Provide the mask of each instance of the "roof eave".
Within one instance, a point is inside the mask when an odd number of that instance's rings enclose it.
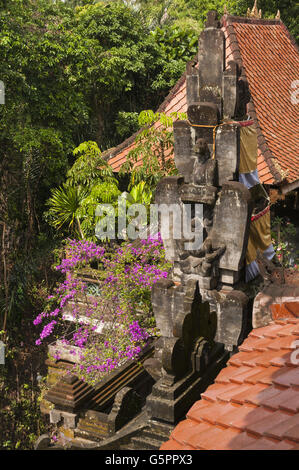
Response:
[[[224,27],[226,27],[230,36],[233,36],[232,42],[234,43],[234,47],[232,50],[233,57],[242,72],[242,76],[247,79],[246,72],[243,62],[240,47],[234,30],[233,23],[260,24],[265,25],[269,24],[273,25],[277,24],[282,25],[281,20],[268,20],[252,18],[247,18],[229,15],[224,15],[221,20]],[[249,113],[254,122],[257,132],[258,143],[271,174],[274,180],[274,184],[281,184],[284,179],[278,170],[274,162],[277,160],[270,150],[267,142],[260,126],[252,97],[249,104]],[[250,89],[250,84],[248,79],[249,87]]]
[[[280,187],[280,191],[281,189],[282,194],[286,194],[298,188],[299,188],[299,179],[296,180],[292,182],[283,184]]]

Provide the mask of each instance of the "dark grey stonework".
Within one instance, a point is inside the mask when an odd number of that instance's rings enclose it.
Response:
[[[223,74],[223,84],[222,82],[223,90],[223,119],[229,119],[235,116],[237,104],[237,94],[238,72],[238,66],[236,62],[230,61],[227,68]]]
[[[213,228],[210,237],[212,239],[213,245],[217,246],[221,243],[226,244],[226,249],[222,257],[220,258],[219,267],[224,270],[237,272],[242,269],[243,264],[248,241],[248,235],[251,211],[251,202],[249,190],[243,184],[236,182],[230,182],[223,185],[217,201],[215,207],[213,222]]]
[[[196,61],[192,61],[187,64],[186,89],[187,102],[188,106],[191,103],[199,101],[199,76],[198,71],[195,67],[196,63]]]
[[[223,31],[213,27],[209,27],[202,32],[199,40],[198,61],[200,92],[200,100],[202,101],[215,103],[221,114],[222,108],[222,76],[224,68],[225,48],[225,40]]]
[[[195,132],[191,126],[189,125],[187,121],[176,121],[173,126],[174,132],[174,153],[175,163],[177,168],[180,173],[184,178],[186,182],[189,182],[192,178],[196,157],[193,147],[194,138]]]
[[[227,124],[228,125],[223,125],[218,128],[216,134],[216,140],[218,175],[218,185],[220,186],[229,181],[238,180],[238,175],[240,155],[240,133],[237,125]]]
[[[154,358],[145,363],[158,379],[147,399],[146,410],[152,418],[173,425],[180,419],[208,384],[227,356],[228,351],[233,351],[241,342],[248,323],[249,297],[238,289],[238,283],[244,280],[244,258],[247,245],[251,208],[250,192],[241,184],[237,182],[240,155],[239,130],[237,125],[223,122],[224,118],[231,119],[239,113],[244,103],[244,86],[238,85],[239,73],[236,63],[231,63],[228,69],[224,70],[225,40],[215,13],[210,11],[205,29],[199,37],[198,70],[192,63],[187,66],[187,121],[175,122],[174,129],[175,163],[182,180],[177,180],[170,188],[167,180],[159,184],[158,199],[168,205],[177,200],[181,207],[185,204],[203,204],[203,245],[196,250],[188,251],[176,240],[165,240],[166,247],[175,245],[175,257],[168,257],[174,264],[169,280],[157,283],[153,290],[152,297],[154,312],[161,337]]]

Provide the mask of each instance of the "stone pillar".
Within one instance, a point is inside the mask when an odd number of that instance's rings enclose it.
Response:
[[[240,278],[242,273],[248,240],[251,209],[251,203],[250,192],[243,184],[236,182],[228,182],[223,185],[215,206],[213,221],[213,228],[211,232],[212,245],[216,247],[221,243],[226,244],[226,249],[219,262],[219,267],[221,271],[221,279],[224,283],[234,285]]]
[[[205,30],[199,35],[198,68],[192,63],[187,66],[187,112],[188,120],[176,122],[174,126],[174,141],[175,163],[180,176],[171,179],[167,177],[158,184],[155,202],[167,204],[177,203],[183,210],[185,204],[202,205],[203,222],[202,226],[203,244],[195,250],[186,249],[182,240],[163,240],[167,258],[173,261],[173,268],[168,279],[157,283],[152,290],[152,302],[157,325],[161,334],[155,352],[155,357],[148,365],[148,370],[157,380],[147,401],[147,411],[152,418],[172,424],[179,420],[214,378],[224,364],[230,352],[240,343],[248,322],[248,298],[239,288],[238,284],[244,274],[243,264],[248,238],[248,232],[251,209],[249,191],[237,181],[239,164],[239,129],[237,125],[222,122],[224,116],[230,118],[236,113],[238,99],[237,66],[231,63],[228,70],[224,70],[225,39],[215,12],[209,12]]]

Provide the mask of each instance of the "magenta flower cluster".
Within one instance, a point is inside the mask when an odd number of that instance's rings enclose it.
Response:
[[[56,269],[61,271],[62,273],[66,273],[70,271],[74,268],[83,263],[87,263],[93,258],[100,258],[105,254],[105,250],[102,246],[98,246],[94,243],[84,240],[79,241],[73,240],[68,240],[68,244],[66,252],[66,258],[62,260],[61,265],[56,266]]]
[[[151,336],[153,329],[146,321],[151,317],[150,291],[153,285],[160,279],[167,277],[168,267],[164,257],[164,252],[161,238],[159,237],[141,240],[139,244],[124,244],[112,253],[106,253],[105,248],[88,241],[81,241],[69,240],[66,250],[66,256],[56,269],[66,275],[66,279],[58,285],[53,294],[48,298],[49,302],[48,308],[34,319],[33,324],[40,325],[44,320],[48,320],[36,342],[37,345],[53,333],[56,326],[65,324],[65,315],[71,313],[75,328],[71,336],[62,340],[72,354],[76,354],[80,360],[79,364],[75,365],[75,372],[84,380],[94,383],[128,359],[136,359]],[[89,293],[87,283],[79,278],[80,267],[88,264],[93,260],[97,260],[102,277],[100,293],[97,297]],[[136,309],[142,312],[142,318],[136,319]],[[102,333],[98,335],[97,328],[100,322],[102,326]],[[58,352],[54,358],[59,359]]]
[[[138,322],[136,320],[129,325],[129,333],[131,338],[133,342],[142,342],[146,340],[149,336],[147,332],[142,328],[140,326]]]
[[[83,293],[86,288],[86,284],[79,279],[72,276],[71,271],[79,266],[89,263],[94,258],[102,257],[105,251],[103,247],[99,247],[94,243],[87,241],[82,241],[68,240],[68,244],[66,250],[66,256],[62,261],[60,265],[56,266],[56,269],[67,275],[66,280],[59,284],[59,285],[55,290],[55,294],[48,297],[50,304],[55,304],[55,308],[48,312],[42,312],[34,319],[33,324],[38,326],[45,318],[54,317],[63,317],[63,310],[68,302],[75,300],[79,293]],[[43,339],[51,335],[57,322],[52,320],[43,329],[39,337],[36,341],[36,345],[40,345]],[[73,310],[74,319],[76,318],[75,311]]]
[[[58,323],[54,320],[51,321],[51,322],[44,326],[44,327],[40,335],[40,337],[36,342],[37,345],[39,345],[41,344],[41,340],[49,336],[53,332],[54,326]]]

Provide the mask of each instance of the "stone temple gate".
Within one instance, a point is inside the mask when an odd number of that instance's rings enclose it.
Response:
[[[165,178],[159,183],[156,193],[156,202],[168,204],[203,204],[203,244],[198,250],[185,250],[185,240],[164,239],[166,255],[174,263],[171,276],[155,285],[152,297],[156,321],[162,335],[156,348],[154,358],[146,361],[145,367],[149,366],[158,379],[147,401],[147,407],[152,417],[173,424],[183,415],[203,388],[224,363],[228,351],[233,351],[244,338],[250,327],[250,299],[244,288],[245,274],[245,258],[249,235],[250,220],[254,204],[249,190],[239,180],[239,169],[241,157],[240,133],[246,114],[246,106],[250,98],[248,87],[236,63],[231,62],[228,69],[224,70],[225,38],[214,12],[209,12],[206,27],[199,40],[198,67],[187,66],[187,120],[174,122],[174,140],[175,161],[179,176]]]
[[[232,61],[225,65],[225,35],[214,11],[208,13],[206,25],[199,39],[198,61],[187,65],[187,120],[174,122],[174,142],[175,162],[179,175],[161,179],[156,191],[156,204],[177,204],[182,208],[187,204],[194,208],[197,203],[203,206],[202,229],[203,244],[196,250],[186,249],[186,240],[178,240],[170,236],[163,240],[167,258],[173,263],[170,276],[154,285],[152,296],[152,302],[157,325],[161,334],[152,352],[144,356],[142,373],[135,373],[132,365],[122,370],[123,377],[110,378],[100,389],[94,390],[83,384],[75,377],[64,377],[58,374],[46,397],[53,407],[47,410],[53,423],[63,423],[64,434],[68,436],[70,448],[122,449],[158,449],[176,424],[211,383],[252,329],[252,309],[257,290],[246,282],[256,276],[259,262],[262,270],[263,258],[261,252],[269,260],[274,257],[269,228],[269,201],[255,174],[257,153],[257,137],[248,109],[250,92],[244,71],[237,62]],[[49,436],[42,436],[36,444],[36,448],[51,448]],[[104,397],[108,394],[110,401],[106,408]],[[52,369],[58,371],[60,366],[52,364]]]

